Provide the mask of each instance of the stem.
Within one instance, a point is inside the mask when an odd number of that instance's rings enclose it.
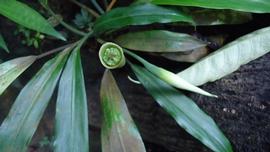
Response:
[[[116,2],[118,0],[112,0],[106,10],[107,12],[110,11]]]
[[[104,11],[99,5],[96,1],[97,0],[91,0],[92,3],[99,12],[100,14],[104,14],[105,12]]]
[[[67,47],[72,47],[73,45],[73,47],[79,42],[77,42],[69,44],[56,48],[44,53],[37,56],[37,59],[39,59],[47,56],[58,52],[63,50],[64,49],[69,48]]]
[[[58,18],[54,12],[53,12],[51,8],[50,9],[48,5],[46,8],[49,13],[54,17],[55,17],[58,22],[59,20],[59,23],[67,29],[76,34],[80,35],[81,36],[85,36],[86,34],[86,33],[79,30],[71,26],[63,21],[64,20],[58,19]]]
[[[101,17],[100,16],[97,12],[83,4],[75,0],[70,0],[71,2],[86,10],[87,11],[92,15],[97,18]]]

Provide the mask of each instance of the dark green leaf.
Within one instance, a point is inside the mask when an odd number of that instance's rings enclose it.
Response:
[[[138,5],[127,7],[117,8],[105,14],[98,19],[94,25],[94,33],[97,35],[102,34],[105,32],[109,32],[131,25],[145,25],[155,23],[161,23],[182,22],[193,23],[193,22],[192,18],[182,13],[182,12],[149,4],[145,4],[143,5]]]
[[[55,87],[59,78],[66,59],[68,54],[69,50],[65,50],[56,57],[45,64],[42,68],[22,90],[17,98],[5,120],[3,122],[0,128],[0,152],[25,152],[30,142],[32,137],[38,126],[40,120],[53,93]]]
[[[176,120],[178,124],[184,128],[185,130],[211,149],[216,152],[232,152],[232,148],[230,143],[220,130],[213,120],[206,114],[189,98],[152,74],[147,70],[138,66],[130,64],[137,77],[142,84],[158,103]]]
[[[54,144],[55,152],[89,152],[88,129],[88,118],[87,101],[85,89],[84,80],[81,62],[79,47],[72,52],[72,53],[69,59],[61,77],[58,94],[56,109],[56,135]]]
[[[4,63],[0,64],[0,96],[10,84],[22,73],[36,60],[36,56],[28,56],[26,57],[22,57],[11,60]]]
[[[5,51],[9,53],[9,51],[7,47],[6,43],[3,38],[1,34],[0,35],[0,48],[4,49]]]
[[[204,84],[208,82],[212,82],[221,78],[237,70],[240,66],[245,64],[262,56],[269,52],[270,52],[270,27],[258,30],[240,38],[230,43],[211,54],[207,56],[195,64],[183,71],[177,74],[182,78],[194,85],[197,86]]]
[[[113,76],[108,69],[104,74],[102,81],[101,88],[101,92],[100,94],[103,111],[102,137],[102,152],[145,152],[144,144],[138,131],[129,113],[124,99],[117,85]]]
[[[270,13],[270,1],[268,0],[144,0],[142,1],[152,2],[153,4],[166,5],[172,5],[191,6],[200,7],[216,9],[230,9],[240,11],[258,13]]]
[[[181,52],[188,51],[206,46],[207,45],[203,42],[187,34],[179,33],[172,32],[163,30],[153,30],[151,31],[144,31],[129,33],[120,36],[115,39],[115,42],[123,47],[130,49],[139,51],[152,52]]]
[[[21,25],[33,30],[35,30],[39,32],[45,33],[49,35],[54,36],[60,39],[65,40],[65,39],[61,34],[54,30],[54,28],[37,12],[30,7],[18,1],[14,0],[0,0],[0,14]]]

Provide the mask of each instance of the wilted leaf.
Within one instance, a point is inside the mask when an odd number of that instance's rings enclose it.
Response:
[[[270,51],[270,27],[266,27],[268,28],[261,29],[240,38],[218,50],[206,57],[202,59],[202,60],[183,71],[177,75],[193,85],[198,86],[210,81],[212,82],[221,78],[237,70],[240,66],[245,64],[261,56],[262,56]]]
[[[65,38],[52,27],[41,15],[30,7],[16,0],[0,0],[0,14],[21,25],[33,30],[35,30],[39,32],[45,33],[49,35],[54,36],[60,39],[65,40]]]
[[[162,107],[175,119],[177,123],[185,129],[185,130],[211,149],[216,152],[232,152],[232,148],[230,143],[220,130],[213,120],[206,114],[189,98],[149,72],[149,71],[141,67],[130,64],[137,77],[145,88]]]
[[[101,92],[100,94],[103,111],[102,137],[102,152],[145,152],[144,144],[136,127],[128,111],[126,104],[122,95],[117,85],[113,76],[108,69],[104,74],[102,81],[101,88]]]
[[[144,65],[146,69],[147,69],[152,73],[164,81],[173,86],[177,88],[186,90],[194,92],[207,96],[213,97],[217,97],[217,96],[207,92],[189,83],[175,74],[160,67],[156,66],[152,64],[135,54],[127,50],[125,50],[125,52],[133,57]]]
[[[0,35],[0,48],[4,49],[6,52],[10,52],[9,51],[7,47],[6,43],[3,38],[1,34]]]
[[[206,46],[206,43],[199,40],[187,34],[182,33],[178,33],[162,30],[153,30],[151,31],[144,31],[128,33],[120,36],[115,39],[115,42],[123,47],[130,49],[139,51],[152,52],[181,52],[188,51]]]
[[[76,48],[72,53],[69,59],[61,77],[60,81],[57,101],[56,110],[56,132],[54,146],[54,152],[89,152],[88,129],[88,118],[87,101],[85,89],[84,80],[81,62],[79,48]]]
[[[36,60],[36,56],[28,56],[26,57],[22,57],[18,58],[5,62],[1,64],[0,65],[0,96],[10,84],[22,73]]]
[[[228,9],[240,11],[258,13],[270,13],[270,1],[268,0],[140,0],[143,1],[150,2],[154,4],[163,5],[173,5],[190,6],[207,8],[218,9]]]
[[[18,96],[9,113],[1,125],[0,130],[0,152],[25,152],[29,143],[31,142],[31,139],[38,126],[39,123],[42,116],[53,93],[55,87],[59,78],[66,59],[68,54],[69,50],[66,50],[53,59],[47,62],[42,68],[32,79],[22,90]]]
[[[155,23],[162,23],[181,22],[194,23],[191,17],[188,16],[179,11],[161,7],[150,4],[144,4],[142,5],[138,5],[126,7],[118,8],[114,9],[103,15],[96,21],[94,25],[93,30],[96,35],[98,35],[125,27],[131,25],[145,25]]]

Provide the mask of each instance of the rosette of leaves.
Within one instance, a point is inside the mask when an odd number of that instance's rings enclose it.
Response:
[[[63,20],[59,21],[61,25],[75,34],[82,36],[77,42],[71,43],[40,55],[21,57],[0,64],[0,96],[12,82],[37,60],[53,53],[60,51],[56,56],[49,60],[21,91],[15,101],[8,115],[0,127],[0,151],[11,152],[26,151],[54,91],[58,83],[58,94],[56,104],[54,152],[88,152],[91,140],[88,136],[88,114],[87,101],[80,52],[81,47],[91,38],[95,39],[102,44],[99,53],[100,61],[106,69],[101,84],[100,96],[103,114],[102,135],[102,152],[142,152],[146,151],[138,130],[129,112],[124,99],[111,71],[116,68],[122,68],[126,62],[135,74],[141,84],[165,111],[169,113],[180,126],[210,149],[217,152],[231,152],[233,149],[228,139],[211,117],[204,112],[188,97],[178,89],[190,91],[211,97],[218,96],[196,87],[210,81],[214,81],[236,70],[242,65],[269,52],[270,27],[261,29],[242,37],[212,53],[179,74],[175,74],[163,68],[149,62],[134,52],[138,51],[152,53],[181,53],[206,47],[207,43],[189,34],[174,32],[162,29],[155,29],[139,31],[117,35],[117,31],[132,26],[142,26],[154,24],[173,24],[179,26],[195,25],[200,26],[197,14],[182,10],[185,6],[200,7],[206,10],[211,9],[231,9],[234,17],[242,12],[253,13],[270,13],[270,2],[266,0],[257,1],[249,0],[234,1],[190,0],[141,0],[129,6],[111,9],[115,1],[110,4],[104,3],[107,8],[103,8],[94,0],[90,0],[95,8],[89,8],[88,12],[94,14],[95,18],[92,31],[81,31],[69,25]],[[58,32],[37,12],[24,3],[13,0],[0,0],[0,14],[25,27],[63,40],[63,36]],[[209,22],[203,22],[203,26],[214,26],[213,22],[217,19],[225,19],[218,24],[240,24],[239,20],[229,20],[227,11],[220,11],[218,16],[212,15],[213,20]],[[47,1],[42,1],[42,5],[54,16],[55,14],[49,7]],[[0,47],[7,50],[6,44],[1,35]],[[180,10],[165,5],[181,6]],[[74,2],[85,9],[85,4]],[[107,36],[116,31],[113,38]],[[198,78],[198,73],[203,75]],[[100,13],[94,12],[95,9]],[[105,9],[109,11],[104,13]]]

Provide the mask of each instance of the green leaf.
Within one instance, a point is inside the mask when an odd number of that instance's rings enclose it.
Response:
[[[65,38],[59,33],[37,12],[27,5],[15,0],[0,0],[0,14],[21,25],[33,30],[40,32],[56,37],[60,39],[65,40]]]
[[[10,84],[22,73],[36,60],[36,56],[28,56],[26,57],[22,57],[18,58],[5,62],[1,64],[0,65],[0,96]]]
[[[153,30],[151,31],[144,31],[128,33],[120,36],[115,39],[115,42],[121,46],[130,49],[139,51],[150,52],[181,52],[188,51],[206,46],[207,45],[203,42],[187,34],[179,33],[172,32],[163,30]]]
[[[220,130],[213,120],[205,113],[189,98],[149,72],[149,71],[141,67],[130,64],[137,77],[146,89],[153,97],[177,122],[181,126],[189,133],[215,152],[231,152],[233,151],[230,143]]]
[[[208,82],[212,82],[221,78],[237,70],[241,66],[264,55],[270,51],[270,27],[266,27],[268,28],[261,29],[240,38],[207,56],[195,64],[183,71],[177,74],[178,76],[184,79],[190,83],[197,86],[204,84]]]
[[[173,5],[190,6],[207,8],[218,9],[228,9],[240,11],[258,13],[270,13],[270,1],[268,0],[143,0],[149,2],[150,2],[154,4],[163,5]]]
[[[118,8],[114,9],[103,15],[96,21],[93,28],[95,35],[99,35],[104,33],[105,32],[109,32],[131,25],[145,25],[155,23],[161,23],[182,22],[193,23],[193,22],[192,18],[186,15],[179,11],[161,7],[150,4],[145,4],[143,5],[138,5],[126,7]]]
[[[3,38],[1,34],[0,35],[0,48],[4,49],[5,51],[9,53],[9,51],[7,47],[6,43]]]
[[[87,101],[83,73],[81,62],[79,47],[77,47],[72,53],[69,59],[61,77],[60,82],[57,101],[56,108],[56,132],[54,146],[54,152],[89,152],[88,125],[88,118]]]
[[[186,90],[194,92],[207,96],[213,97],[217,97],[217,96],[207,92],[189,83],[175,74],[162,68],[152,64],[135,54],[127,50],[125,50],[125,52],[143,64],[145,67],[147,69],[152,73],[164,81],[173,86],[177,88]]]
[[[62,52],[56,57],[47,62],[42,68],[32,79],[22,90],[18,96],[10,111],[8,115],[3,122],[0,128],[0,152],[25,152],[30,142],[33,135],[37,128],[41,118],[54,91],[54,89],[60,76],[61,72],[66,60],[69,50],[67,50]]]
[[[101,135],[102,141],[102,152],[146,152],[143,142],[139,133],[129,113],[124,99],[120,91],[112,74],[109,70],[106,70],[103,77],[101,85],[101,91],[100,95],[103,112],[102,137]]]

